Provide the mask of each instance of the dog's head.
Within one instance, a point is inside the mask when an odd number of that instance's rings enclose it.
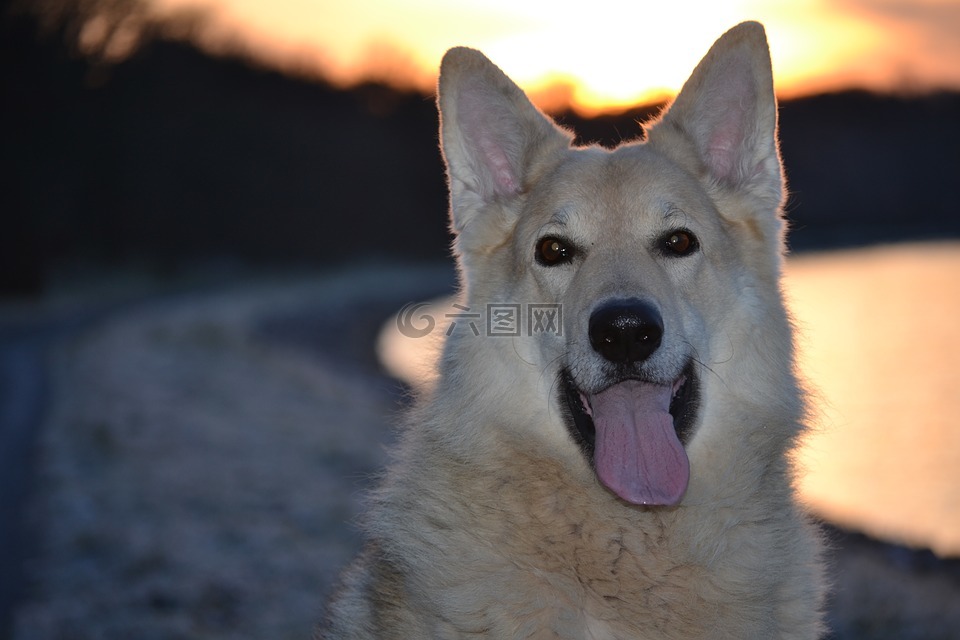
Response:
[[[470,346],[473,358],[486,358],[485,370],[494,369],[507,398],[521,396],[524,407],[515,407],[557,446],[579,447],[603,484],[622,499],[635,504],[676,505],[688,490],[693,441],[708,438],[711,407],[748,385],[750,394],[765,394],[766,359],[785,358],[789,370],[789,336],[778,289],[782,241],[782,175],[776,139],[777,114],[765,33],[758,23],[744,23],[719,38],[667,111],[646,127],[646,139],[608,150],[597,147],[571,148],[572,136],[538,111],[517,86],[479,52],[459,47],[444,57],[439,86],[442,146],[448,169],[452,225],[467,303],[477,311],[507,304],[521,312],[521,333],[508,341],[489,339],[483,347]]]

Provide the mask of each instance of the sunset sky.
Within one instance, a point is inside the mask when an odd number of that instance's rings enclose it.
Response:
[[[704,1],[587,0],[581,3],[539,0],[151,0],[156,10],[165,14],[187,9],[204,9],[209,18],[203,44],[220,51],[240,41],[269,63],[320,71],[338,83],[346,85],[368,76],[429,90],[443,51],[454,45],[479,47],[527,90],[540,93],[541,102],[551,102],[543,88],[549,84],[568,87],[551,95],[567,98],[584,111],[624,106],[673,94],[711,43],[726,29],[745,19],[758,19],[767,26],[779,93],[790,96],[850,87],[902,91],[960,87],[960,0],[758,0]]]

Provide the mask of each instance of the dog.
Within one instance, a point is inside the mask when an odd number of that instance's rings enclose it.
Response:
[[[794,501],[791,452],[807,420],[807,405],[796,376],[791,327],[780,290],[785,231],[782,213],[785,189],[777,138],[777,111],[766,35],[760,23],[743,23],[724,34],[701,61],[670,106],[643,127],[641,138],[613,149],[572,145],[573,136],[534,107],[523,92],[480,52],[465,48],[450,49],[442,61],[438,92],[442,149],[448,172],[454,250],[461,278],[461,305],[476,321],[452,329],[442,349],[436,382],[412,408],[391,466],[370,499],[364,552],[344,574],[331,604],[321,638],[553,638],[574,639],[815,638],[822,633],[821,551],[817,531]]]

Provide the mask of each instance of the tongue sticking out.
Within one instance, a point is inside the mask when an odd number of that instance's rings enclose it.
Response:
[[[595,425],[596,435],[594,458],[597,475],[603,484],[621,498],[631,503],[649,505],[676,505],[686,492],[689,476],[689,462],[684,448],[677,437],[669,407],[673,393],[673,387],[635,381],[624,381],[588,398],[586,405]]]

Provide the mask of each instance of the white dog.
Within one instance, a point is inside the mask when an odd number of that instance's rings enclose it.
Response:
[[[413,410],[394,462],[371,501],[366,550],[345,576],[331,607],[324,638],[589,638],[593,639],[816,638],[821,630],[822,589],[818,538],[794,502],[790,451],[803,428],[804,402],[795,377],[791,328],[780,293],[784,225],[779,214],[785,193],[776,136],[777,114],[766,36],[759,23],[744,23],[720,37],[663,116],[645,126],[645,139],[612,149],[570,147],[572,136],[546,118],[502,72],[476,50],[452,49],[443,60],[439,86],[443,152],[447,163],[463,305],[477,313],[481,335],[457,330],[446,341],[436,384]],[[493,331],[512,318],[508,332]]]

